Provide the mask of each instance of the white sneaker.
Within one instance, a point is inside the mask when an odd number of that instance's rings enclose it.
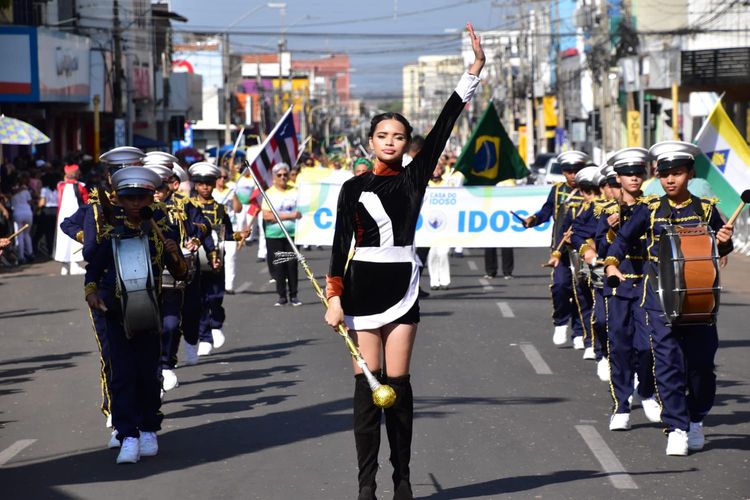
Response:
[[[597,363],[597,375],[600,380],[604,382],[610,382],[610,369],[609,362],[607,358],[601,358]]]
[[[611,416],[609,427],[610,431],[628,430],[631,428],[630,421],[630,413],[616,413]]]
[[[198,345],[194,345],[184,342],[184,361],[183,361],[186,366],[191,366],[197,364],[198,360]]]
[[[582,350],[585,348],[584,341],[582,336],[578,336],[573,338],[573,348],[576,350]]]
[[[197,350],[197,355],[200,356],[204,356],[210,354],[213,348],[212,344],[207,342],[199,342]]]
[[[553,343],[558,346],[564,345],[567,341],[567,325],[555,326],[553,337]]]
[[[213,349],[217,349],[223,346],[225,342],[225,337],[221,329],[212,329],[213,345]]]
[[[126,437],[123,441],[116,462],[117,464],[130,463],[136,463],[140,460],[139,443],[138,438],[132,437]]]
[[[644,411],[646,417],[650,422],[657,423],[661,422],[661,407],[655,397],[649,397],[651,398],[642,399],[641,404]]]
[[[594,360],[596,359],[596,355],[593,347],[586,347],[584,351],[582,358],[582,359],[587,360]]]
[[[140,432],[139,445],[140,455],[145,457],[156,456],[158,452],[158,447],[157,434],[154,432]]]
[[[105,426],[107,427],[105,428],[112,428],[112,417],[111,412],[107,417]]]
[[[673,456],[688,456],[688,436],[687,432],[679,429],[675,429],[668,434],[668,442],[666,450],[666,455]]]
[[[67,265],[63,264],[60,273],[62,276],[65,276],[69,274],[69,271]]]
[[[702,422],[691,422],[687,435],[688,443],[688,450],[702,450],[705,443],[705,439],[703,431],[703,426]]]
[[[118,438],[117,440],[117,432],[118,431],[114,430],[111,432],[111,436],[107,446],[108,449],[114,449],[119,448],[122,446]]]
[[[161,373],[162,375],[162,387],[164,391],[169,391],[173,389],[178,386],[178,380],[173,370],[169,369],[162,369]]]

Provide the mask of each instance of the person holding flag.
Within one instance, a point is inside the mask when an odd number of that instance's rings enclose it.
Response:
[[[419,272],[414,247],[414,236],[421,206],[428,183],[458,117],[480,83],[479,75],[485,63],[485,54],[471,24],[467,23],[475,60],[461,78],[425,140],[424,146],[407,167],[403,167],[403,159],[411,141],[412,126],[399,113],[382,113],[372,119],[369,132],[369,145],[376,157],[374,170],[354,177],[344,183],[339,196],[332,253],[326,291],[329,306],[325,316],[326,323],[334,328],[345,323],[369,367],[377,374],[385,366],[383,376],[396,393],[396,403],[385,410],[386,429],[391,450],[390,459],[393,466],[394,500],[413,499],[410,478],[410,463],[413,417],[413,399],[410,378],[410,361],[419,320],[418,290]],[[380,437],[381,408],[373,402],[370,386],[360,368],[355,363],[354,430],[359,472],[359,500],[373,500],[375,495]],[[353,257],[347,260],[353,237],[355,249]]]

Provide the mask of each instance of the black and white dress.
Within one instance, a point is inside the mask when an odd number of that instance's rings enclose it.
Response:
[[[409,313],[407,317],[418,319],[417,299],[418,295],[419,272],[414,245],[414,235],[426,187],[458,117],[465,105],[472,97],[480,81],[478,77],[465,72],[455,90],[450,96],[425,141],[423,148],[407,167],[381,175],[372,171],[352,178],[343,184],[338,201],[335,231],[330,265],[329,278],[343,278],[343,292],[341,299],[347,327],[355,330],[375,329],[398,320]],[[347,267],[347,260],[353,236],[355,243],[354,254]]]

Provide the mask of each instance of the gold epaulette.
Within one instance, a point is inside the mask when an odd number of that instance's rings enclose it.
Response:
[[[638,199],[638,203],[640,203],[648,206],[650,210],[657,210],[661,202],[659,195],[646,195],[648,196],[643,196]]]
[[[594,204],[594,216],[599,217],[604,213],[610,214],[618,212],[617,202],[614,200],[607,200]]]
[[[89,191],[88,204],[91,205],[98,203],[99,203],[99,188],[94,187]]]

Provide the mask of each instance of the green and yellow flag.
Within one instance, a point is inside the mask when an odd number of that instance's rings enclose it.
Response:
[[[464,185],[494,185],[503,180],[510,179],[518,179],[528,176],[529,172],[525,164],[501,123],[493,104],[490,102],[481,118],[478,122],[455,165],[455,169],[461,172],[466,178]]]

